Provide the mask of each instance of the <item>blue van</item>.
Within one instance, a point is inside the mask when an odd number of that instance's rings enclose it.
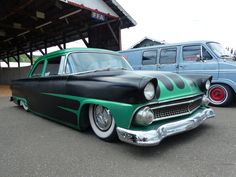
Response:
[[[208,92],[209,97],[212,104],[218,106],[225,106],[231,103],[233,99],[236,94],[236,62],[233,57],[220,43],[212,41],[195,41],[193,42],[189,42],[173,44],[167,44],[148,47],[139,48],[126,50],[120,52],[129,62],[135,70],[147,70],[166,71],[175,72],[181,74],[197,74],[201,75],[204,74],[213,76],[212,84]]]

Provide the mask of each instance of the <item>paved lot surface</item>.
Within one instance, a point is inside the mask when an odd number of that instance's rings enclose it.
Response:
[[[158,176],[183,177],[199,177],[203,176],[212,177],[236,177],[236,105],[229,108],[214,108],[217,114],[216,119],[208,120],[205,124],[192,131],[165,139],[161,144],[155,147],[147,148],[142,148],[118,142],[116,143],[107,143],[100,140],[94,136],[92,132],[83,133],[45,119],[39,117],[31,113],[27,113],[20,108],[9,102],[7,98],[0,97],[0,177],[68,177],[82,176],[105,177],[119,176],[132,177]]]

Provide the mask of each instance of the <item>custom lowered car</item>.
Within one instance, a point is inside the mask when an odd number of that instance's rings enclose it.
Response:
[[[55,121],[80,130],[85,130],[90,127],[98,137],[104,140],[111,141],[118,138],[122,141],[133,144],[143,146],[149,146],[158,144],[164,138],[168,136],[190,130],[198,126],[207,119],[215,116],[214,111],[208,107],[209,100],[204,94],[210,86],[211,77],[203,77],[201,78],[190,76],[191,79],[173,73],[150,71],[134,71],[128,63],[120,54],[111,51],[95,49],[66,49],[51,53],[40,58],[35,62],[27,78],[13,81],[11,85],[12,93],[11,100],[20,105],[26,110]]]

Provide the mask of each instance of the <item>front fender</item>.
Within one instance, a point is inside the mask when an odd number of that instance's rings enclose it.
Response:
[[[86,99],[80,100],[81,105],[79,111],[80,113],[83,107],[91,104],[95,104],[103,106],[107,108],[111,111],[111,113],[115,120],[116,124],[118,127],[129,128],[130,126],[131,119],[133,115],[133,113],[138,106],[139,105],[135,105],[123,103],[108,101],[101,100],[95,99],[88,99],[90,98]],[[80,115],[79,118],[81,118]]]

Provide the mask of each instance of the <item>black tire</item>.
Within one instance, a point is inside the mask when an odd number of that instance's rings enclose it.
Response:
[[[232,101],[234,97],[234,93],[231,87],[227,85],[223,84],[215,84],[211,85],[208,91],[208,96],[210,100],[210,103],[215,106],[222,106],[220,107],[228,106]]]
[[[89,119],[91,127],[96,136],[101,139],[109,142],[117,140],[117,135],[115,121],[110,112],[108,109],[102,106],[98,105],[90,105],[89,108]],[[100,114],[98,114],[99,112],[100,110]],[[105,116],[107,117],[104,117]]]

